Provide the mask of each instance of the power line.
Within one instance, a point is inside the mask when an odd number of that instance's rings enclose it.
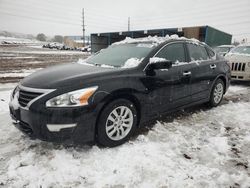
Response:
[[[226,4],[220,1],[217,3],[215,8],[210,8],[210,9],[205,11],[201,9],[192,9],[188,8],[186,11],[181,9],[182,13],[177,13],[179,12],[175,10],[166,12],[166,15],[172,15],[172,17],[176,18],[178,15],[180,18],[180,14],[182,16],[188,15],[186,14],[193,15],[199,13],[201,13],[197,16],[207,16],[207,13],[211,13],[212,14],[224,12],[226,12],[222,10],[227,10],[229,8],[234,8],[234,9],[240,5],[245,5],[244,7],[248,8],[249,10],[249,2],[246,3],[248,4],[241,4],[238,2],[227,4],[226,2]],[[160,16],[158,17],[154,17],[152,18],[159,20],[164,19],[167,17],[165,16]],[[140,18],[142,19],[135,18],[135,20],[141,21],[145,20],[146,21],[148,20],[144,18]],[[242,11],[242,8],[239,10]],[[230,11],[226,11],[227,13]],[[220,2],[222,3],[219,3]],[[231,14],[231,11],[230,12]]]
[[[44,21],[46,22],[57,23],[67,25],[80,26],[80,24],[76,24],[72,23],[59,21],[55,21],[47,19],[40,19],[38,18],[34,19],[33,17],[29,16],[18,15],[7,12],[5,12],[1,10],[0,9],[0,13],[8,15],[15,17],[20,17],[29,19],[34,20]]]
[[[236,14],[237,12],[232,10],[230,15],[227,15],[227,12],[223,11],[222,11],[218,13],[211,12],[211,13],[214,17],[214,19],[218,19],[217,20],[222,18],[223,17],[228,20],[230,17],[234,19],[235,18],[248,18],[249,12],[246,12],[243,17],[242,14],[238,15]],[[174,22],[181,20],[182,20],[182,22],[184,17],[175,17],[171,18],[165,17],[164,21],[163,19],[159,19],[155,20],[156,19],[150,19],[150,21],[155,23],[169,22],[169,21],[173,22],[176,21]],[[200,16],[196,18],[193,19],[197,20],[201,20],[203,18],[207,19],[211,19],[211,17],[210,17],[206,14],[202,15],[204,16]],[[143,22],[137,22],[135,19],[135,23],[140,24],[144,24],[145,22],[145,21]],[[149,22],[149,20],[146,21],[148,22]],[[183,21],[187,21],[188,20],[186,20]]]
[[[91,12],[88,13],[91,14],[102,15],[101,17],[97,18],[99,19],[103,19],[103,16],[104,18],[103,14],[100,14],[96,13],[98,14]],[[160,19],[159,17],[157,21],[154,21],[154,24],[156,22],[160,22],[159,18]],[[225,5],[226,4],[222,4],[224,7],[224,9],[227,4]],[[212,13],[210,10],[210,13],[215,14],[212,10]],[[204,12],[203,11],[203,15],[206,16],[208,15],[204,14]],[[221,11],[219,11],[219,13],[224,13]],[[137,18],[134,18],[135,22]],[[112,20],[112,24],[114,21],[115,20]],[[218,5],[220,3],[217,3],[217,7]],[[230,4],[231,6],[233,5],[231,4]],[[106,15],[105,15],[106,17],[108,16]],[[170,20],[173,21],[173,19]],[[238,2],[237,5],[239,4]],[[165,15],[164,18],[165,20]],[[138,26],[138,21],[137,24]],[[178,15],[180,15],[179,13]],[[232,15],[231,13],[230,15]],[[189,12],[190,14],[190,11]],[[199,17],[200,19],[200,16]],[[175,18],[176,20],[176,17]]]
[[[108,12],[103,13],[105,14],[100,14],[100,12],[103,12],[103,9],[97,9],[89,8],[90,11],[87,10],[86,12],[89,14],[101,15],[103,18],[103,16],[111,18],[114,20],[116,20],[114,19],[120,20],[120,18],[107,15]],[[226,6],[235,7],[236,5],[240,5],[240,2],[237,2],[237,4],[231,3],[230,4],[226,3],[223,1],[218,1],[220,2],[216,2],[216,7],[214,8],[219,7],[216,9],[220,10],[217,12],[222,12],[220,11],[229,7]],[[60,7],[66,10],[74,10],[75,13],[75,9],[70,8],[69,6],[65,7],[65,3],[63,6],[61,3],[53,4],[49,3],[45,1],[42,2],[46,2],[49,6],[46,7],[51,8],[53,8],[53,6],[56,7]],[[192,11],[195,11],[197,12],[197,9],[195,10],[194,9],[190,11],[190,9],[186,9],[188,13],[192,13]],[[200,10],[202,14],[204,15],[204,11],[202,10]],[[203,5],[200,7],[204,7],[204,5],[203,4],[197,4],[199,5]],[[172,12],[168,11],[167,14],[169,14]],[[65,11],[67,12],[71,12],[72,14],[72,11]],[[134,20],[139,20],[136,18],[134,18]],[[39,3],[34,3],[37,4],[42,5]],[[218,6],[221,5],[222,5],[222,7]],[[200,6],[196,6],[196,8],[198,7]],[[93,10],[95,11],[91,11],[91,9]],[[158,20],[161,18],[157,18]],[[11,2],[10,0],[8,3]],[[214,5],[213,3],[210,4]],[[23,2],[25,1],[20,1]],[[34,4],[33,2],[32,5]],[[249,6],[244,6],[247,7]],[[165,20],[165,15],[164,18]],[[184,10],[183,12],[185,12]]]
[[[227,20],[239,18],[248,18],[248,11],[246,16],[242,16],[242,13],[240,16],[236,15],[239,12],[237,6],[240,5],[245,5],[245,8],[249,9],[249,1],[231,3],[229,4],[222,0],[216,3],[216,7],[211,8],[207,5],[211,10],[203,12],[205,11],[200,9],[206,5],[200,4],[195,6],[191,10],[188,8],[181,11],[183,12],[174,14],[171,18],[167,17],[171,12],[175,13],[176,10],[166,12],[166,16],[155,17],[150,16],[150,20],[143,18],[133,18],[133,22],[136,23],[136,27],[141,26],[145,28],[149,26],[156,25],[164,25],[165,28],[168,24],[174,23],[176,28],[176,23],[178,20],[183,21],[183,17],[186,15],[193,14],[195,22],[193,20],[192,23],[198,23],[203,17],[208,18],[210,14],[217,19],[226,16]],[[53,18],[34,18],[28,15],[22,15],[15,13],[5,11],[2,9],[3,14],[11,16],[24,18],[29,19],[36,21],[40,21],[60,24],[65,25],[69,25],[76,26],[80,27],[81,20],[80,19],[80,10],[76,12],[77,8],[72,8],[69,6],[62,5],[61,3],[57,4],[53,4],[45,1],[48,6],[44,7],[44,3],[36,1],[29,5],[29,9],[30,5],[37,8],[38,12],[44,14],[53,16]],[[126,18],[107,15],[111,12],[110,11],[104,12],[103,9],[96,9],[90,8],[85,11],[85,25],[90,26],[89,30],[93,27],[102,29],[106,28],[109,30],[113,30],[120,31],[121,28],[125,28],[126,24]],[[218,27],[232,26],[241,24],[248,23],[248,21],[233,23],[226,23],[220,24],[218,20],[212,23]],[[6,3],[13,3],[13,1],[17,2],[20,6],[18,7],[26,11],[33,12],[26,8],[25,3],[27,6],[27,1],[19,1],[13,0]],[[66,14],[60,14],[55,17],[52,11],[62,11],[62,10],[72,16],[75,15],[74,19],[69,19],[69,17],[65,17]],[[71,20],[75,20],[80,21],[78,23],[65,21],[65,19]],[[237,7],[229,13],[230,12],[225,10],[230,8],[228,7]],[[241,12],[247,10],[240,8]],[[200,11],[199,17],[195,17]],[[124,24],[120,21],[124,19]],[[130,27],[134,24],[129,23]],[[211,6],[214,3],[211,1]],[[11,8],[15,10],[13,6]],[[196,25],[198,24],[191,24]]]

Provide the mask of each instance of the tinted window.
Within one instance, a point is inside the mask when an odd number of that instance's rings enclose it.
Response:
[[[170,44],[166,46],[156,54],[156,57],[163,58],[164,58],[173,62],[174,64],[177,61],[181,62],[185,62],[185,53],[184,48],[182,43],[176,43],[174,44]]]
[[[214,51],[210,50],[212,49],[206,48],[208,53],[210,57],[211,58],[215,56],[215,55]]]
[[[205,60],[209,59],[207,52],[205,48],[205,47],[199,45],[193,44],[187,44],[187,45],[189,52],[191,61],[200,60]]]

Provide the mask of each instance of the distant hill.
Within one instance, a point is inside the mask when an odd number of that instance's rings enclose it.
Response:
[[[13,32],[5,31],[0,31],[0,36],[9,37],[17,38],[28,39],[35,39],[36,37],[34,35],[30,34],[25,34]]]

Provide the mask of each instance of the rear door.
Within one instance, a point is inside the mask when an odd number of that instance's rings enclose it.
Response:
[[[215,78],[217,74],[216,75],[217,66],[215,60],[209,55],[207,50],[205,46],[199,44],[193,43],[186,43],[187,49],[189,55],[190,63],[194,65],[192,74],[191,85],[191,89],[192,101],[195,102],[204,99],[208,98],[209,96],[211,81],[213,81]]]

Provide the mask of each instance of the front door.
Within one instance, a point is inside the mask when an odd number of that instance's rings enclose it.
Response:
[[[183,105],[188,104],[191,100],[191,87],[190,83],[191,75],[189,72],[192,71],[192,65],[187,63],[178,63],[186,61],[186,55],[183,42],[176,42],[174,43],[170,43],[163,47],[160,51],[155,54],[155,57],[159,58],[163,58],[169,60],[173,62],[173,66],[167,70],[154,70],[155,74],[153,75],[147,75],[145,78],[144,83],[148,89],[148,93],[149,99],[152,103],[152,112],[159,113],[164,112]]]

